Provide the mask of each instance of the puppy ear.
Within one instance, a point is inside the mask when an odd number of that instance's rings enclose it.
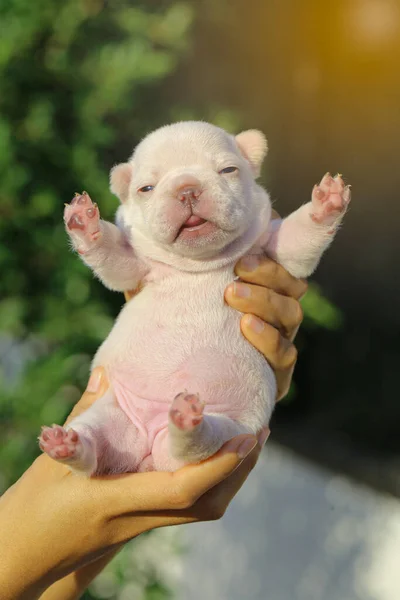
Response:
[[[235,138],[235,140],[243,156],[249,163],[255,177],[260,176],[262,162],[266,155],[268,148],[267,141],[263,133],[257,130],[248,130],[238,134]]]
[[[120,200],[123,204],[127,200],[129,193],[129,189],[132,176],[132,170],[133,168],[131,163],[121,163],[112,168],[110,175],[110,188],[113,194],[115,194]]]

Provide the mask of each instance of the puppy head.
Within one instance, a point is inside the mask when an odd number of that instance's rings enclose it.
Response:
[[[198,259],[216,256],[233,241],[241,237],[249,228],[269,199],[267,194],[255,181],[267,150],[267,144],[263,134],[255,130],[243,132],[235,137],[208,123],[188,121],[166,126],[151,133],[138,145],[130,161],[116,166],[111,172],[111,189],[120,199],[122,203],[118,217],[124,222],[124,227],[139,232],[155,244],[177,255]]]

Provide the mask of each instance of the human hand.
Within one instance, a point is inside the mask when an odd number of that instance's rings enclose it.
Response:
[[[266,257],[258,259],[252,256],[249,262],[246,257],[238,262],[235,268],[235,273],[241,280],[227,286],[225,294],[225,299],[230,306],[241,312],[245,313],[241,320],[241,330],[250,343],[263,354],[274,371],[277,383],[277,401],[283,398],[289,389],[297,357],[297,350],[292,343],[303,318],[303,315],[299,300],[305,293],[307,289],[307,283],[290,275],[281,265]]]
[[[254,436],[242,435],[230,440],[215,456],[200,464],[187,466],[174,473],[160,472],[129,474],[116,476],[89,478],[73,475],[68,468],[44,455],[40,456],[24,474],[19,481],[4,494],[0,501],[0,519],[3,555],[0,564],[0,586],[3,600],[34,600],[44,593],[43,598],[56,598],[60,600],[77,598],[88,582],[109,561],[110,555],[105,559],[101,557],[143,532],[157,527],[215,519],[221,516],[255,464],[268,432],[264,430],[258,442]],[[103,395],[108,386],[103,369],[96,369],[93,373],[87,390],[71,414],[70,419],[86,409],[97,399]],[[24,573],[23,580],[18,573]]]

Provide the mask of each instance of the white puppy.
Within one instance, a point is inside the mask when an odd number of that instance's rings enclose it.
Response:
[[[242,433],[256,433],[269,422],[277,390],[274,375],[264,358],[242,336],[239,325],[240,314],[224,303],[224,289],[234,276],[234,264],[245,254],[258,255],[267,254],[279,262],[296,277],[307,277],[314,271],[324,251],[331,242],[350,200],[350,192],[339,175],[334,178],[327,174],[313,191],[311,201],[283,220],[271,220],[271,204],[267,192],[255,182],[268,146],[260,131],[246,131],[234,137],[217,127],[203,122],[182,122],[164,127],[150,134],[139,144],[129,162],[116,166],[111,173],[111,189],[121,200],[115,225],[100,220],[98,209],[86,193],[79,195],[66,207],[64,218],[72,243],[84,261],[109,289],[120,291],[142,287],[141,292],[123,308],[111,332],[96,354],[93,366],[105,366],[110,383],[107,393],[67,427],[43,428],[40,447],[53,458],[68,464],[73,470],[87,474],[148,470],[173,470],[185,463],[199,461],[213,455],[229,438]]]

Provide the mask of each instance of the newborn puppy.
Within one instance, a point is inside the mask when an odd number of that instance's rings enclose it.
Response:
[[[121,200],[115,225],[100,219],[97,206],[85,192],[75,197],[65,210],[64,220],[73,245],[83,260],[109,289],[120,291],[142,287],[142,291],[124,306],[110,334],[100,347],[93,361],[93,367],[103,365],[111,385],[103,397],[64,428],[57,426],[42,428],[39,447],[53,458],[69,465],[72,470],[86,475],[155,470],[174,470],[187,463],[195,463],[212,455],[230,438],[243,433],[256,434],[269,421],[275,400],[276,384],[273,372],[263,357],[241,334],[239,322],[242,315],[224,303],[224,290],[234,277],[234,264],[244,255],[270,255],[296,277],[307,277],[314,271],[324,251],[330,244],[350,201],[350,190],[338,175],[333,178],[328,174],[313,189],[311,201],[283,220],[271,220],[271,203],[267,192],[255,182],[268,148],[264,135],[253,129],[233,137],[218,127],[202,122],[183,122],[163,127],[147,136],[138,146],[129,162],[114,167],[111,172],[111,189]]]

